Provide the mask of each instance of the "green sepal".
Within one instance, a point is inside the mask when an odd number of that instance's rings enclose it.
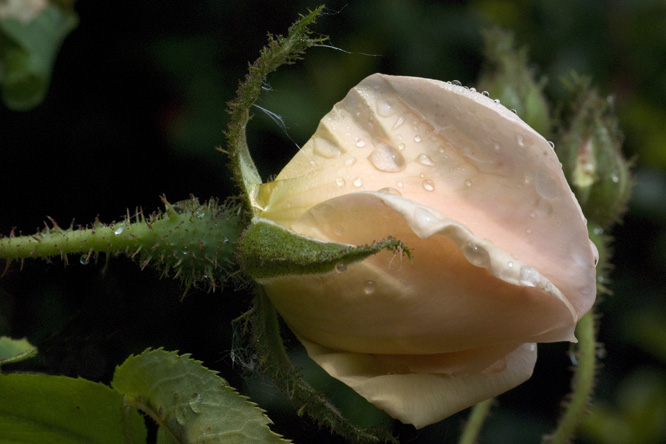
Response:
[[[228,111],[230,118],[225,134],[227,138],[227,149],[223,151],[230,157],[230,167],[235,181],[242,193],[241,199],[247,216],[247,223],[252,213],[252,200],[262,182],[260,175],[253,161],[247,144],[246,129],[251,117],[250,110],[259,97],[268,75],[283,65],[291,64],[300,59],[308,48],[324,42],[328,37],[312,38],[310,27],[323,10],[322,5],[305,15],[301,15],[299,20],[290,27],[286,37],[280,35],[276,36],[269,35],[269,42],[260,52],[260,57],[249,66],[249,71],[244,80],[239,85],[236,98],[228,103]]]
[[[146,442],[147,433],[143,417],[134,409],[124,404],[123,396],[106,385],[85,380],[66,377],[34,374],[0,374],[0,443],[42,444],[47,443],[72,444],[92,443],[101,444],[138,444]]]
[[[343,270],[349,264],[360,261],[385,249],[398,253],[404,253],[411,259],[410,253],[403,242],[390,237],[367,245],[357,246],[332,242],[326,242],[302,235],[287,229],[269,220],[255,217],[239,241],[237,252],[244,271],[255,279],[259,279],[287,275],[317,274]]]
[[[516,49],[513,34],[500,28],[494,28],[483,31],[484,43],[484,66],[477,84],[478,90],[487,90],[492,98],[499,99],[505,107],[515,110],[521,119],[546,138],[550,137],[551,125],[549,107],[544,95],[543,90],[545,79],[536,80],[533,70],[529,66],[526,48]]]
[[[14,110],[27,110],[39,104],[46,94],[50,81],[51,73],[56,55],[64,39],[79,24],[76,13],[53,2],[49,2],[35,17],[27,21],[11,16],[0,19],[0,86],[3,100],[8,107]]]
[[[267,428],[271,422],[261,409],[231,388],[225,380],[186,354],[182,355],[158,349],[145,351],[139,355],[130,357],[116,369],[111,386],[124,395],[127,403],[141,410],[154,419],[163,431],[158,436],[158,443],[204,443],[211,444],[234,443],[261,444],[283,444],[289,442]]]
[[[4,336],[0,336],[0,368],[6,364],[15,363],[27,359],[36,355],[38,351],[36,347],[29,342],[26,338],[18,339],[14,339]]]

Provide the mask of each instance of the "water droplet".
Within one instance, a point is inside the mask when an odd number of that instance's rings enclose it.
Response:
[[[599,261],[599,252],[596,246],[592,241],[588,239],[593,256],[594,266],[596,267]]]
[[[618,183],[620,179],[619,179],[618,175],[614,174],[612,174],[611,177],[612,182],[617,183]]]
[[[374,293],[376,289],[377,285],[374,281],[369,280],[364,282],[363,286],[363,290],[365,294],[369,295]]]
[[[347,267],[348,266],[344,263],[340,262],[335,265],[335,271],[338,273],[342,273],[346,271]]]
[[[529,346],[529,350],[531,351],[535,351],[536,349],[536,343],[530,343]]]
[[[86,254],[82,254],[80,257],[80,261],[79,261],[81,265],[88,265],[90,261],[90,256]]]
[[[470,90],[470,92],[476,92],[476,89],[473,87],[471,87]]]
[[[472,264],[478,267],[487,267],[491,262],[489,253],[482,247],[472,243],[463,246],[463,252],[468,261]]]
[[[338,177],[335,182],[338,187],[343,187],[345,185],[345,181],[344,178],[340,177]]]
[[[177,421],[180,425],[184,425],[186,421],[186,414],[184,410],[180,408],[177,408],[175,414],[176,419]]]
[[[397,180],[396,185],[398,188],[402,188],[404,187],[404,183],[402,181],[398,181]]]
[[[429,179],[425,179],[427,180],[423,180],[422,184],[423,188],[427,191],[432,191],[435,189],[435,185],[433,181]]]
[[[118,227],[114,232],[115,235],[119,235],[123,233],[124,231],[124,227],[120,226],[122,227]]]
[[[400,143],[402,144],[399,144],[398,149],[402,151],[406,149],[406,145],[404,143]]]
[[[417,143],[421,142],[422,139],[420,135],[415,135],[414,137],[414,141]]]
[[[386,144],[381,144],[378,148],[373,151],[368,158],[375,168],[381,171],[390,172],[396,172],[401,171],[405,168],[406,162],[401,153],[394,148]]]
[[[508,261],[507,263],[507,267],[511,269],[512,269],[514,265],[512,261]]]
[[[489,92],[487,91],[482,91],[482,93],[481,94],[486,97],[489,97]]]
[[[465,186],[468,188],[472,186],[472,181],[470,179],[466,179],[464,182]]]
[[[548,141],[549,146],[550,144],[551,149],[555,149],[555,145],[553,141]]]
[[[454,80],[450,82],[452,83],[452,84],[456,86],[462,86],[462,83],[458,80]]]
[[[520,284],[526,286],[535,287],[540,283],[541,277],[540,273],[535,269],[531,266],[523,265],[520,269],[519,280]]]
[[[193,412],[198,414],[201,413],[202,409],[201,402],[201,395],[198,393],[194,393],[190,398],[189,402],[188,403]]]
[[[384,100],[379,100],[377,103],[377,112],[380,116],[384,117],[388,117],[394,114],[396,112],[393,108],[390,103],[389,103]]]
[[[519,146],[524,147],[525,145],[525,141],[524,136],[520,134],[516,134],[516,139]]]
[[[501,99],[494,99],[494,103],[497,105],[499,105],[501,103],[500,100]]]
[[[556,173],[546,166],[542,165],[537,172],[537,175],[535,181],[536,192],[542,197],[548,199],[553,199],[557,197],[562,190],[562,185],[560,180]]]
[[[345,166],[349,167],[352,166],[356,163],[357,159],[354,157],[349,157],[349,158],[345,160]]]
[[[340,148],[329,140],[321,138],[315,138],[314,141],[314,145],[313,152],[316,154],[325,158],[333,158],[338,157],[341,153]]]
[[[356,187],[361,187],[363,185],[363,181],[362,178],[358,177],[355,180],[354,178],[353,185]]]
[[[535,218],[536,216],[536,211],[531,211],[529,214],[530,218]]]
[[[532,232],[532,229],[529,227],[526,228],[526,233],[529,234],[533,233]]]
[[[363,147],[366,145],[366,141],[364,139],[360,138],[355,138],[355,143],[356,147],[362,148]]]
[[[510,111],[515,114],[517,114],[517,110],[515,109],[511,109]]]
[[[379,189],[378,192],[383,194],[387,194],[401,196],[402,194],[396,189],[392,187],[384,187],[386,188]]]
[[[430,157],[426,154],[422,153],[417,157],[417,161],[421,164],[427,166],[432,166],[435,164],[434,163]]]

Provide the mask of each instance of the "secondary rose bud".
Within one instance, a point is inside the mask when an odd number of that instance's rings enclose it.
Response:
[[[411,248],[412,262],[387,250],[329,273],[259,278],[275,307],[306,348],[310,357],[329,373],[399,420],[422,427],[520,384],[531,376],[536,358],[536,342],[574,341],[574,326],[595,300],[595,248],[588,238],[583,215],[565,179],[559,162],[549,143],[506,108],[483,95],[460,86],[433,80],[375,74],[362,81],[323,118],[316,132],[273,182],[263,185],[254,201],[258,215],[303,235],[329,242],[362,245],[391,236]]]

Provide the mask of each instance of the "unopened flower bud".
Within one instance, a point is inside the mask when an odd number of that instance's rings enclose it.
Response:
[[[600,97],[596,90],[589,88],[589,80],[582,78],[575,78],[567,84],[573,96],[571,112],[564,118],[565,126],[557,147],[567,177],[587,218],[606,228],[619,220],[625,210],[633,182],[630,171],[630,163],[624,157],[621,151],[623,138],[618,128],[617,119],[613,112],[610,99]]]

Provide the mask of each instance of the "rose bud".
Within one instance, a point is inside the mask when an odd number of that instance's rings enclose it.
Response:
[[[411,250],[412,261],[386,250],[331,272],[257,278],[281,316],[305,347],[310,357],[327,371],[393,417],[420,428],[512,388],[528,379],[534,369],[537,342],[575,341],[574,328],[579,318],[591,308],[595,298],[595,248],[588,237],[583,214],[565,179],[559,162],[549,143],[513,113],[490,98],[462,86],[427,79],[374,74],[361,82],[322,119],[317,131],[274,181],[263,185],[254,200],[258,218],[267,219],[297,233],[326,242],[363,246],[390,236],[403,242]]]

